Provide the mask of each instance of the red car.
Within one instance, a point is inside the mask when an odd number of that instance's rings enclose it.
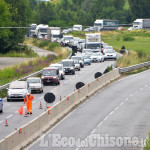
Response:
[[[51,67],[47,67],[49,68],[44,68],[42,71],[42,76],[41,77],[43,84],[47,84],[45,83],[50,84],[56,84],[56,85],[60,84],[59,78],[60,80],[59,73],[59,69],[57,68]]]

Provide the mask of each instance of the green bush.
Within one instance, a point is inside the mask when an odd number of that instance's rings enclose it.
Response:
[[[37,45],[41,48],[42,48],[49,45],[49,41],[47,40],[43,40]]]
[[[146,53],[142,50],[138,50],[137,52],[138,58],[142,58],[146,56]]]
[[[123,37],[123,41],[134,41],[135,39],[135,38],[129,35],[124,35]]]
[[[50,42],[48,46],[48,49],[51,51],[53,51],[55,48],[60,46],[59,43],[56,43]]]

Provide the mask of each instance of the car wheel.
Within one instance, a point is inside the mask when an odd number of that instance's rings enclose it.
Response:
[[[80,68],[77,70],[80,71]]]
[[[7,99],[7,102],[10,102],[10,99]]]
[[[72,75],[76,74],[75,73],[75,71],[72,71]]]

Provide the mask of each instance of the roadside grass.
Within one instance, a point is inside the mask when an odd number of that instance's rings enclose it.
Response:
[[[40,70],[44,68],[44,67],[48,67],[50,64],[60,62],[61,60],[66,58],[69,54],[68,50],[63,47],[55,46],[54,51],[55,52],[59,55],[57,56],[53,55],[49,55],[45,57],[38,57],[33,60],[29,61],[30,62],[23,63],[19,65],[16,65],[12,67],[10,67],[0,70],[0,86],[13,81],[28,75]],[[2,97],[2,98],[6,96],[6,91],[4,90],[0,90],[0,97]]]
[[[15,51],[11,51],[5,54],[0,53],[0,57],[26,57],[31,58],[39,56],[37,55],[38,54],[34,52],[31,48],[31,47],[25,45],[23,46],[22,47],[21,52],[19,51],[13,50]]]
[[[146,141],[146,147],[145,145],[144,150],[150,150],[150,133],[148,133],[148,139]]]
[[[59,55],[64,55],[64,51],[66,53],[67,52],[68,54],[68,52],[65,48],[61,47],[59,43],[54,43],[47,40],[42,40],[34,39],[30,38],[32,39],[26,39],[24,43],[28,45],[33,45],[41,48],[47,50],[57,53]]]
[[[109,45],[113,46],[114,49],[119,53],[123,45],[128,51],[129,49],[129,55],[127,55],[118,59],[117,62],[118,66],[121,67],[125,67],[130,66],[144,62],[149,61],[150,61],[150,41],[149,43],[150,35],[150,31],[148,30],[140,30],[128,31],[124,30],[126,31],[107,31],[101,32],[102,36],[102,41],[109,44]]]

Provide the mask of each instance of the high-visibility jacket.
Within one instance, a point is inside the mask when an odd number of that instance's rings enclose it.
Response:
[[[24,99],[24,103],[29,102],[31,101],[31,103],[34,98],[32,94],[28,95],[30,96],[26,95]]]

